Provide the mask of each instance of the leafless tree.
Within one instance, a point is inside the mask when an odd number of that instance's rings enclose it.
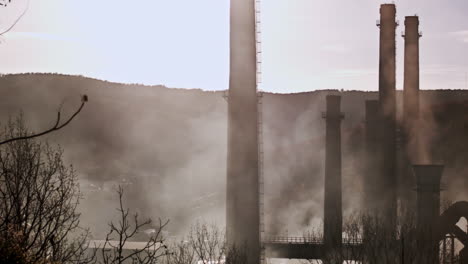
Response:
[[[79,223],[80,214],[76,211],[81,195],[76,175],[72,167],[64,164],[62,158],[63,149],[55,148],[48,144],[31,139],[11,141],[0,148],[0,236],[4,239],[3,243],[9,243],[8,239],[16,239],[15,243],[22,252],[26,252],[32,264],[44,260],[63,263],[86,263],[91,260],[86,257],[88,232],[80,228]],[[2,136],[6,138],[23,138],[30,134],[24,124],[22,116],[8,123]]]
[[[172,244],[169,246],[170,250],[170,254],[167,255],[166,262],[168,264],[189,264],[196,263],[196,254],[194,249],[193,244],[191,244],[189,240],[182,240]]]
[[[129,242],[133,240],[137,234],[144,231],[144,229],[151,226],[152,220],[150,219],[140,222],[139,217],[137,213],[130,215],[130,210],[124,206],[123,202],[124,190],[122,186],[118,186],[117,192],[119,201],[119,206],[117,210],[119,214],[119,219],[117,223],[111,222],[108,224],[110,229],[103,244],[100,248],[102,260],[98,260],[97,263],[108,264],[121,264],[125,263],[142,264],[154,264],[159,262],[169,253],[163,237],[162,232],[167,225],[168,221],[163,222],[160,218],[154,233],[149,238],[140,248],[127,249]]]
[[[383,220],[378,218],[365,215],[358,217],[357,221],[363,230],[364,235],[363,239],[362,254],[367,263],[398,263],[411,264],[426,263],[430,264],[439,262],[441,255],[440,247],[443,241],[438,241],[435,237],[435,227],[425,229],[418,226],[414,212],[409,212],[404,215],[401,215],[397,221],[395,230],[392,232],[382,227]]]
[[[384,219],[380,217],[363,213],[358,213],[345,218],[343,225],[343,244],[342,248],[332,250],[328,250],[321,260],[308,260],[307,263],[319,264],[320,263],[343,263],[394,264],[410,264],[433,263],[442,257],[440,250],[441,241],[431,241],[430,234],[432,230],[419,230],[416,224],[416,220],[415,215],[409,213],[400,217],[396,224],[396,228],[392,230],[385,228],[386,224]],[[315,231],[307,234],[308,239],[317,240],[321,239],[321,233]],[[316,238],[309,238],[312,236]]]
[[[226,256],[227,250],[226,244],[225,233],[220,230],[215,224],[207,225],[209,224],[197,222],[191,229],[189,236],[189,240],[194,250],[199,261],[204,264],[213,263],[220,263],[224,260]]]
[[[224,231],[215,224],[209,224],[202,222],[196,222],[191,228],[187,238],[175,244],[170,247],[171,253],[167,260],[168,260],[168,264],[192,264],[196,263],[207,264],[218,264],[222,263],[233,264],[242,264],[246,263],[246,248],[237,246],[228,245]]]
[[[59,109],[57,113],[57,117],[54,125],[50,128],[39,133],[31,133],[27,131],[24,131],[25,133],[18,135],[8,137],[0,141],[0,145],[8,144],[9,143],[20,140],[24,140],[31,139],[45,135],[61,129],[68,125],[76,116],[80,113],[88,99],[87,95],[83,95],[81,99],[81,104],[77,110],[66,120],[62,124],[61,115],[61,106]]]

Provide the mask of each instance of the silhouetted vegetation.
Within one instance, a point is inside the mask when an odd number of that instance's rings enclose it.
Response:
[[[443,252],[442,249],[443,240],[433,243],[426,238],[432,236],[431,232],[436,232],[435,230],[425,231],[418,230],[416,222],[416,218],[414,214],[409,214],[400,218],[396,224],[395,230],[389,230],[385,228],[385,223],[386,219],[365,213],[356,213],[344,220],[343,227],[343,244],[342,248],[337,248],[327,251],[321,260],[315,259],[306,261],[309,263],[315,264],[328,263],[338,263],[341,261],[346,264],[359,263],[398,264],[410,264],[435,263],[434,260],[450,260],[449,252]],[[307,239],[311,240],[322,241],[322,236],[321,231],[313,230],[304,235]]]
[[[23,11],[13,22],[8,25],[3,29],[0,29],[0,36],[8,32],[16,26],[16,25],[26,13],[29,6],[29,0],[27,0],[26,6],[25,7]],[[7,8],[8,6],[12,1],[10,0],[0,0],[0,7],[3,8]],[[16,0],[17,2],[19,1],[17,0]]]
[[[9,138],[5,139],[2,141],[0,141],[0,145],[7,144],[14,141],[31,139],[42,136],[46,135],[53,132],[61,129],[68,125],[76,116],[80,113],[88,99],[87,95],[83,95],[80,107],[68,118],[65,122],[61,123],[61,113],[60,108],[57,114],[57,116],[55,124],[50,128],[41,132],[37,133],[30,133],[19,136]]]
[[[227,242],[225,232],[218,226],[214,224],[208,224],[204,222],[196,222],[191,228],[189,234],[181,241],[174,243],[170,246],[171,253],[167,259],[167,264],[218,264],[222,263],[231,264],[241,264],[246,263],[246,249],[241,246],[235,245],[229,245]]]
[[[26,260],[30,263],[39,263],[46,261],[53,263],[86,263],[91,260],[86,258],[88,231],[80,228],[80,214],[76,211],[81,196],[76,175],[72,167],[65,165],[62,159],[63,149],[55,148],[48,144],[29,139],[15,141],[5,144],[0,150],[0,237],[2,237],[3,253],[10,257],[19,257],[18,261]],[[9,122],[3,133],[3,138],[13,138],[24,137],[30,134],[24,123],[22,116]]]
[[[102,245],[98,247],[100,252],[97,259],[96,263],[109,264],[121,264],[125,263],[144,264],[154,264],[159,262],[164,256],[168,255],[168,250],[163,237],[162,232],[167,225],[168,221],[164,222],[160,219],[155,228],[149,233],[149,237],[142,245],[137,248],[131,249],[126,249],[126,247],[139,233],[143,233],[146,229],[151,227],[152,220],[148,219],[141,222],[137,213],[131,215],[129,209],[123,205],[124,190],[122,186],[118,186],[117,192],[119,205],[117,209],[118,213],[118,222],[111,221],[109,224],[110,229],[106,236],[106,238]]]

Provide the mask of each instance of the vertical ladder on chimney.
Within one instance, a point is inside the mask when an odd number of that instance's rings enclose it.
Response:
[[[265,227],[264,218],[264,190],[263,159],[264,159],[263,144],[263,92],[259,92],[258,95],[258,173],[259,195],[259,227],[260,249],[260,264],[265,264],[265,257],[264,236]]]
[[[255,29],[256,57],[256,76],[258,96],[258,172],[259,194],[259,227],[260,249],[260,264],[266,264],[264,238],[265,229],[264,216],[264,190],[263,159],[264,159],[263,144],[263,93],[259,87],[261,86],[262,82],[262,73],[261,69],[262,63],[261,22],[261,0],[255,0]]]
[[[397,81],[398,73],[397,75],[398,69],[398,65],[397,61],[398,55],[398,48],[397,39],[396,37],[394,38],[395,44],[395,94],[397,90]],[[397,28],[399,27],[400,23],[400,21],[399,20],[395,20],[395,37],[397,33]],[[397,113],[396,109],[395,112],[396,113]],[[396,93],[395,96],[396,98]]]
[[[255,0],[255,30],[256,40],[255,38],[256,46],[256,68],[257,86],[257,90],[258,88],[262,82],[261,70],[262,58],[261,34],[261,0]]]

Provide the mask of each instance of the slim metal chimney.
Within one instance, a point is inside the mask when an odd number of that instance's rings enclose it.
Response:
[[[380,10],[380,21],[378,25],[380,29],[379,72],[379,99],[381,105],[382,113],[389,118],[395,118],[396,101],[395,97],[396,81],[395,73],[396,69],[396,51],[395,32],[397,24],[395,19],[396,15],[396,8],[394,4],[382,4]]]
[[[407,16],[405,19],[405,33],[403,36],[405,41],[404,62],[404,90],[403,92],[404,96],[403,100],[404,116],[403,115],[405,129],[408,134],[410,133],[413,126],[419,117],[419,39],[421,36],[419,32],[419,20],[418,16]]]
[[[413,169],[417,184],[416,192],[417,190],[417,220],[416,225],[418,237],[418,247],[420,248],[421,254],[420,258],[424,259],[424,263],[428,263],[432,264],[439,263],[439,250],[436,229],[436,223],[440,213],[440,186],[444,165],[414,165]]]
[[[366,100],[365,105],[365,161],[364,184],[364,196],[363,194],[365,213],[374,216],[381,215],[381,212],[379,213],[383,206],[381,194],[384,189],[380,166],[381,166],[381,152],[380,148],[381,142],[379,130],[379,100]]]
[[[247,264],[257,264],[260,260],[260,241],[259,226],[260,222],[259,201],[258,152],[258,137],[257,122],[258,116],[256,78],[256,47],[255,16],[255,0],[231,0],[230,7],[230,71],[228,105],[228,138],[227,171],[226,223],[228,244],[247,250]]]
[[[379,71],[379,97],[381,121],[380,131],[382,150],[382,156],[383,162],[381,168],[382,180],[382,184],[387,187],[381,195],[385,204],[384,208],[385,212],[384,218],[388,224],[388,227],[393,229],[396,222],[397,200],[396,151],[396,101],[395,70],[396,66],[395,49],[395,31],[397,24],[395,20],[396,8],[394,4],[382,4],[380,10],[380,22],[378,25],[380,28],[380,48]]]
[[[419,53],[419,39],[421,36],[419,32],[419,20],[418,16],[407,16],[405,19],[405,32],[403,35],[405,41],[404,60],[404,79],[403,102],[403,120],[401,133],[402,133],[401,167],[400,185],[400,193],[401,203],[404,211],[411,211],[415,204],[414,192],[410,188],[416,184],[411,169],[411,165],[421,161],[418,157],[419,143]]]
[[[326,146],[325,169],[325,188],[324,211],[324,245],[327,250],[337,250],[341,248],[342,238],[342,199],[341,150],[341,122],[344,117],[340,110],[341,96],[333,95],[328,95],[326,98],[326,111],[323,115],[326,121]]]
[[[417,184],[416,186],[417,196],[417,226],[424,229],[428,228],[432,229],[436,219],[440,214],[440,193],[441,189],[440,187],[442,175],[444,167],[443,165],[413,165],[413,169]]]

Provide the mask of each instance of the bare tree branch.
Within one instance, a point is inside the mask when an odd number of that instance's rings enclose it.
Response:
[[[0,237],[7,242],[16,244],[19,250],[28,256],[28,263],[38,263],[43,260],[55,261],[59,263],[72,263],[77,264],[88,263],[93,260],[93,256],[87,257],[89,234],[88,230],[81,231],[79,225],[80,214],[76,211],[81,197],[77,177],[72,167],[65,166],[62,159],[63,150],[53,148],[45,143],[40,143],[33,140],[25,140],[13,142],[0,149]],[[6,128],[6,136],[13,138],[22,137],[30,133],[24,126],[24,121],[20,117],[15,121],[11,121]],[[11,233],[16,235],[16,240],[12,241]]]
[[[115,209],[119,212],[120,218],[117,223],[111,222],[109,224],[110,229],[106,236],[105,242],[101,249],[102,264],[121,264],[125,263],[154,264],[163,257],[168,255],[167,247],[164,243],[164,237],[162,237],[162,231],[167,225],[169,221],[163,222],[160,218],[155,234],[152,234],[142,247],[133,249],[126,249],[125,245],[134,238],[137,233],[142,232],[143,228],[150,225],[152,223],[151,219],[140,222],[136,213],[133,216],[133,221],[131,222],[129,218],[130,212],[128,208],[125,208],[123,202],[124,190],[122,186],[118,186],[117,192],[119,199],[119,207]]]
[[[11,2],[11,0],[1,0],[0,2],[0,6],[7,6],[9,2],[10,4]],[[5,3],[6,2],[8,3]]]
[[[16,137],[10,138],[0,142],[0,146],[14,141],[31,139],[34,138],[42,136],[47,134],[61,129],[66,126],[80,113],[88,99],[87,95],[83,95],[80,107],[62,124],[60,124],[61,118],[61,114],[60,110],[58,111],[57,116],[56,122],[54,126],[42,132],[35,134],[27,135]]]
[[[26,13],[29,8],[29,4],[30,0],[28,0],[27,5],[26,3],[26,8],[24,10],[20,15],[14,22],[11,26],[4,30],[5,31],[0,32],[0,36],[1,36],[6,33],[10,31],[12,28],[16,26],[16,25]],[[5,7],[8,5],[5,3],[0,3],[0,5]],[[11,0],[8,0],[8,3],[11,3]]]
[[[242,264],[246,263],[246,256],[247,248],[239,245],[229,245],[226,240],[226,236],[225,231],[214,224],[209,224],[202,222],[196,222],[191,228],[187,237],[171,246],[171,254],[168,255],[167,264],[210,264],[215,263],[238,264]]]

